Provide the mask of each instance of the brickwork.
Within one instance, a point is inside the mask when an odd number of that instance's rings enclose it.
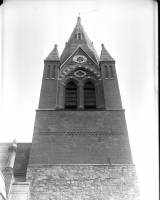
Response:
[[[59,68],[58,68],[60,64],[57,62],[49,61],[45,61],[45,63],[43,75],[41,90],[39,104],[39,109],[55,109],[56,105],[56,100],[57,88],[58,74]],[[49,64],[51,67],[56,66],[55,73],[55,78],[51,79],[51,73],[49,78],[47,78],[47,70]]]
[[[63,165],[64,166],[29,167],[28,169],[27,178],[30,183],[30,200],[83,200],[131,200],[138,200],[139,192],[138,193],[137,179],[134,165],[125,166],[127,165],[114,165],[116,166],[108,165],[75,165],[71,166]]]
[[[106,109],[122,109],[122,106],[120,94],[118,83],[116,72],[115,66],[115,62],[105,62],[104,64],[104,61],[101,65],[101,67],[103,82],[104,89],[105,101]],[[113,79],[109,78],[110,79],[106,79],[105,66],[112,66],[114,77]]]
[[[137,178],[132,159],[127,129],[124,111],[122,106],[115,66],[115,61],[109,54],[102,44],[102,51],[100,61],[93,46],[83,28],[79,17],[75,28],[59,60],[57,48],[54,50],[45,61],[44,71],[39,106],[36,115],[33,137],[30,153],[29,164],[27,170],[27,179],[30,183],[30,196],[29,200],[138,200]],[[70,93],[69,97],[65,98],[65,86],[71,80],[75,82],[77,89],[77,93]],[[94,86],[95,92],[94,96],[88,91],[86,100],[83,87],[87,81],[91,81]],[[48,72],[49,66],[56,65],[55,78],[50,78]],[[88,105],[92,105],[93,97],[97,107],[87,107],[89,110],[83,108],[85,101]],[[70,109],[65,109],[65,100],[70,103]],[[79,69],[84,76],[76,76]],[[75,37],[80,30],[81,39]],[[105,70],[106,66],[108,67],[108,76]],[[78,61],[75,56],[82,59]]]
[[[31,148],[30,160],[29,163],[32,164],[97,164],[108,164],[108,156],[113,164],[132,164],[132,158],[129,144],[127,131],[124,114],[124,111],[64,111],[37,111],[32,145]]]

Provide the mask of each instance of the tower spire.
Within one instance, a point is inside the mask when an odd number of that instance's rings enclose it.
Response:
[[[81,21],[80,12],[79,15],[77,18],[77,23],[63,51],[60,58],[61,64],[63,64],[70,55],[80,46],[84,49],[87,54],[97,63],[99,62],[99,56],[97,54],[96,50],[94,48],[92,43],[83,27]]]
[[[80,26],[81,25],[81,21],[80,12],[79,15],[77,19],[77,25]]]

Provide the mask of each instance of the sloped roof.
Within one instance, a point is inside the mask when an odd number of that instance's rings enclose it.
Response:
[[[62,53],[60,59],[61,63],[64,63],[69,56],[76,50],[78,46],[82,46],[81,47],[97,64],[99,62],[99,58],[97,53],[94,48],[93,44],[90,40],[88,36],[81,23],[81,19],[82,18],[78,17],[76,26],[75,27]],[[77,39],[77,34],[80,33],[81,33],[82,37],[81,39]]]
[[[45,60],[56,61],[60,61],[59,54],[57,47],[58,45],[55,44],[54,48],[50,53]]]
[[[30,149],[31,143],[17,143],[17,150],[16,157],[14,165],[14,173],[17,174],[26,174],[29,158],[30,153]],[[8,155],[9,157],[8,150],[9,146],[11,146],[11,143],[0,143],[0,171],[4,171],[2,170],[6,167],[8,160]]]
[[[102,47],[100,59],[100,61],[115,61],[108,52],[104,46],[104,44],[101,45]]]

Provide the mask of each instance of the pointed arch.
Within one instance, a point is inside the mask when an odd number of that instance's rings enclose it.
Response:
[[[106,79],[108,79],[109,78],[108,67],[109,66],[105,65],[105,71]]]
[[[46,78],[49,79],[50,78],[50,74],[51,66],[49,64],[47,67],[47,73]]]
[[[56,66],[54,64],[52,67],[52,73],[51,78],[54,79],[55,78],[55,74]]]
[[[110,75],[111,79],[114,79],[113,67],[110,65],[109,67],[110,71]]]

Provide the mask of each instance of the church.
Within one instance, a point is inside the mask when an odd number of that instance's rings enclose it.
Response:
[[[59,56],[57,44],[44,61],[44,69],[38,109],[36,110],[36,114],[33,134],[32,143],[17,143],[15,139],[12,144],[6,143],[0,143],[0,200],[139,200],[139,194],[138,184],[135,165],[133,164],[125,116],[125,111],[122,106],[115,64],[115,61],[102,43],[101,47],[101,53],[99,57],[82,24],[80,16],[77,19],[77,23],[61,55]]]

